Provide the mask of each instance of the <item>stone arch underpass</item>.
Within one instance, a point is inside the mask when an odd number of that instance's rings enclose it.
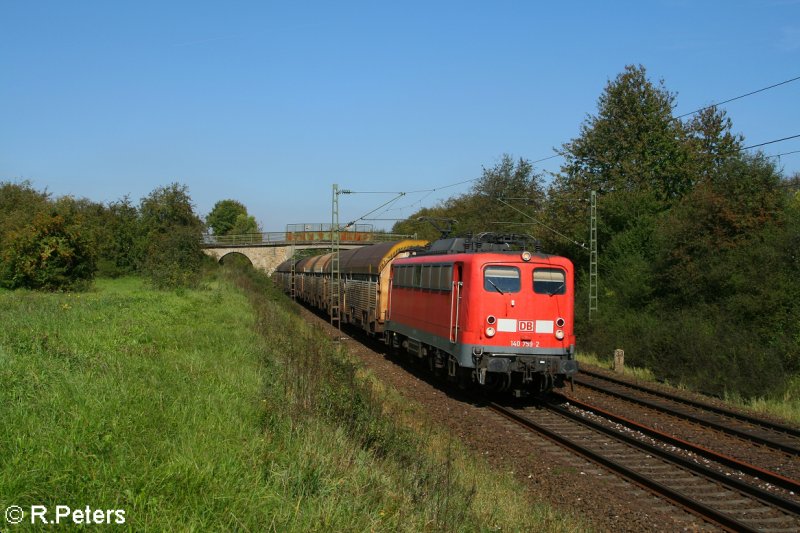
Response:
[[[288,226],[285,232],[266,232],[249,234],[216,236],[204,234],[201,245],[204,253],[220,263],[227,256],[237,254],[246,257],[254,267],[271,275],[279,265],[301,250],[316,249],[321,251],[333,248],[331,225],[321,224],[297,224]],[[408,235],[378,233],[372,232],[372,227],[361,227],[357,224],[353,229],[339,232],[339,249],[343,250],[363,247],[377,242],[392,241],[412,237]]]
[[[296,251],[304,249],[330,249],[330,243],[317,244],[301,246],[233,246],[228,247],[220,246],[206,247],[202,249],[205,254],[212,257],[218,262],[222,262],[225,257],[236,254],[244,256],[250,261],[254,268],[265,271],[270,276],[280,264],[291,257]],[[344,244],[339,247],[343,250],[361,247],[370,243],[361,243],[357,244]]]
[[[283,247],[275,246],[257,246],[247,247],[237,246],[235,247],[218,247],[204,248],[203,251],[206,255],[213,257],[217,262],[221,262],[225,257],[234,254],[243,255],[250,261],[254,268],[265,271],[270,276],[280,264],[292,256],[294,249],[290,246]]]

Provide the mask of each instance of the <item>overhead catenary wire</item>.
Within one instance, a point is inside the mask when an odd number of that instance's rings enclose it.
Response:
[[[699,112],[744,98],[771,89],[796,81],[800,80],[800,76],[799,76],[775,84],[740,95],[726,100],[705,106],[690,112],[685,113],[673,118],[679,119]]]
[[[501,198],[494,198],[508,207],[521,214],[535,223],[558,235],[563,238],[580,247],[586,249],[585,243],[580,243],[538,220],[528,214],[505,201]]]
[[[361,216],[347,223],[344,228],[350,227],[360,220],[363,220],[370,215],[378,211],[384,207],[390,205],[398,200],[407,194],[404,192],[393,192],[384,194],[395,194],[396,196],[390,200],[382,204],[376,208]],[[355,191],[348,191],[347,194],[360,194],[359,192]],[[368,193],[360,193],[363,194],[381,194],[378,192],[370,192]]]
[[[787,84],[800,80],[800,75],[769,86],[765,87],[719,102],[702,107],[673,118],[676,120],[698,113],[707,109],[713,108],[728,103],[750,96]],[[530,162],[533,164],[564,156],[564,152],[558,152],[557,154]],[[762,144],[744,148],[741,150],[762,146],[783,140],[786,140],[795,137],[790,137],[788,138],[782,139]]]
[[[342,194],[395,194],[401,196],[422,193],[432,193],[441,190],[476,181],[482,178],[482,176],[469,179],[442,186],[432,188],[407,191],[342,191]],[[789,136],[739,148],[730,153],[752,149],[793,139],[800,138],[800,134]],[[533,164],[555,158],[564,156],[563,152],[554,155],[536,160],[530,163]],[[793,151],[766,157],[776,157],[796,153]]]
[[[360,217],[355,220],[360,220],[387,205],[396,201],[401,197],[412,194],[425,193],[431,194],[440,190],[476,181],[482,178],[482,176],[469,179],[446,185],[428,189],[423,189],[408,191],[355,191],[343,190],[341,194],[393,194],[398,196],[383,204],[363,217]],[[727,153],[729,154],[741,151],[748,150],[793,139],[800,138],[800,134],[796,134],[789,136],[780,138],[748,146],[741,147]],[[564,156],[560,153],[555,155],[544,158],[531,162],[532,164],[554,158]],[[799,151],[792,151],[784,153],[765,157],[777,157],[796,153]],[[409,205],[417,205],[421,200]],[[401,209],[400,207],[393,210]]]
[[[393,203],[402,196],[414,194],[427,193],[423,198],[407,206],[391,209],[385,211],[400,210],[422,204],[422,200],[434,192],[478,181],[482,176],[478,177],[430,188],[407,191],[356,191],[342,190],[341,194],[394,194],[399,196],[383,204],[374,210],[360,217],[349,223],[351,225],[388,205]],[[714,103],[674,117],[674,119],[680,119],[698,113],[707,109],[713,108],[769,90],[800,80],[800,75],[738,96]],[[736,152],[765,146],[800,137],[798,134],[737,149]],[[557,152],[557,154],[531,161],[532,165],[564,156],[564,152]],[[792,151],[784,153],[765,157],[779,157],[796,153],[799,151]],[[547,173],[554,175],[551,171]]]
[[[420,205],[421,207],[422,202],[434,192],[432,191],[428,192],[418,200],[413,203],[387,209],[386,212],[396,211],[400,211]]]
[[[784,141],[792,139],[799,138],[800,134],[794,135],[766,142],[745,147],[740,148],[739,151],[752,149],[755,148]]]

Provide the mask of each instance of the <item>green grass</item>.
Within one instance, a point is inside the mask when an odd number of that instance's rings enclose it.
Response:
[[[790,380],[788,388],[783,394],[777,394],[771,397],[765,397],[746,399],[728,393],[723,399],[732,406],[781,419],[794,424],[800,425],[800,375]],[[634,367],[626,365],[622,374],[646,381],[656,382],[657,380],[653,372],[646,368]],[[578,353],[578,360],[583,363],[611,370],[613,366],[613,359],[600,359],[594,354]],[[679,389],[691,389],[681,383],[671,385]]]
[[[613,359],[600,359],[594,354],[579,352],[577,356],[579,363],[587,364],[609,370],[613,370]],[[624,365],[622,374],[628,376],[647,381],[656,381],[656,378],[652,372],[646,368],[635,367],[630,365]]]
[[[112,281],[98,280],[96,291],[80,294],[43,294],[20,291],[0,294],[0,313],[4,326],[0,335],[0,402],[4,409],[4,423],[0,429],[0,504],[85,507],[126,510],[127,522],[133,530],[164,530],[177,523],[189,531],[209,526],[234,527],[241,523],[257,528],[263,514],[253,500],[265,501],[270,493],[258,470],[266,445],[260,434],[261,363],[257,354],[263,343],[252,331],[254,316],[242,295],[223,283],[203,291],[188,291],[182,295],[150,291],[137,278]]]
[[[508,475],[493,475],[487,464],[425,421],[424,414],[364,371],[317,330],[299,318],[283,296],[275,293],[261,275],[238,278],[248,297],[219,272],[199,290],[155,292],[139,279],[99,280],[92,292],[47,294],[23,291],[0,291],[0,403],[4,412],[0,433],[0,510],[13,505],[125,510],[126,529],[133,531],[340,531],[585,530],[581,522],[525,500],[524,489]],[[29,531],[30,526],[5,526],[0,515],[2,531]]]
[[[737,396],[729,395],[724,399],[733,404],[758,413],[761,413],[786,420],[793,424],[800,425],[800,376],[794,376],[789,382],[788,387],[782,395],[766,398],[743,399]]]

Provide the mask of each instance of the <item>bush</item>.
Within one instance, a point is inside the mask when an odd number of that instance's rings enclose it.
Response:
[[[142,252],[140,270],[150,278],[156,288],[170,288],[193,287],[198,283],[203,262],[203,256],[200,245],[203,225],[200,219],[195,215],[187,187],[174,183],[168,186],[156,188],[146,197],[142,199],[139,210],[139,229],[141,238],[137,241]]]
[[[16,183],[6,182],[0,182],[0,249],[5,248],[11,233],[19,231],[30,224],[37,213],[44,212],[50,209],[51,201],[48,193],[36,191],[28,180]]]
[[[11,232],[2,252],[3,265],[0,274],[0,283],[7,288],[23,288],[53,290],[68,290],[82,287],[93,278],[96,269],[95,257],[90,244],[81,231],[80,224],[66,219],[63,215],[39,213],[34,216],[32,223],[18,231]]]
[[[176,226],[168,233],[152,233],[143,267],[144,271],[155,287],[163,289],[169,288],[194,287],[199,283],[204,256],[201,251],[199,233],[195,228]]]

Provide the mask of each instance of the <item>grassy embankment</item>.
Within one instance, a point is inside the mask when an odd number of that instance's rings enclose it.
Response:
[[[795,424],[800,424],[800,377],[796,377],[791,380],[791,385],[786,393],[780,397],[767,397],[748,399],[744,399],[739,396],[727,393],[722,399],[734,406],[757,413],[761,413],[783,419]],[[601,359],[594,354],[578,353],[579,362],[588,364],[607,369],[611,369],[613,365],[613,359]],[[648,369],[626,365],[623,370],[624,374],[646,381],[657,381],[655,375]],[[670,384],[680,389],[686,388],[680,383]]]
[[[200,531],[415,530],[578,530],[582,526],[546,507],[527,503],[520,487],[509,475],[489,475],[487,466],[424,421],[422,415],[368,375],[318,331],[301,320],[262,276],[238,274],[239,290],[219,272],[202,290],[173,293],[150,291],[139,279],[99,280],[91,293],[51,294],[0,291],[0,404],[4,413],[0,433],[0,507],[37,505],[125,509],[126,529],[138,531],[193,530]],[[28,530],[31,526],[3,526],[3,531]]]

